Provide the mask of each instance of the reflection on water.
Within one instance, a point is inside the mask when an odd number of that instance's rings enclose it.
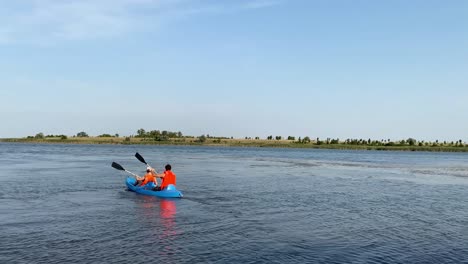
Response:
[[[159,255],[167,257],[169,260],[170,256],[177,254],[176,253],[176,246],[177,232],[175,219],[176,215],[176,202],[172,200],[160,199],[159,202],[159,214],[162,225],[162,228],[159,233],[159,239],[165,242],[160,250]]]
[[[173,200],[142,195],[138,195],[139,204],[142,209],[142,216],[147,224],[152,225],[148,228],[158,231],[154,234],[160,239],[168,239],[176,235],[177,233],[175,229],[175,218],[177,209],[176,206],[176,202]]]
[[[177,253],[177,241],[179,232],[177,232],[176,223],[176,216],[177,208],[175,200],[154,197],[142,195],[135,195],[136,200],[135,201],[141,209],[138,218],[141,220],[139,229],[145,229],[145,234],[151,237],[158,243],[151,243],[151,247],[157,254],[159,258],[163,257],[169,259]]]
[[[175,219],[176,210],[177,210],[175,201],[166,199],[161,199],[160,202],[160,215],[162,219],[171,220],[173,223],[174,217]]]
[[[161,199],[159,202],[160,207],[159,209],[161,221],[163,229],[160,238],[163,239],[168,239],[168,238],[176,235],[175,225],[176,205],[175,201],[171,200]]]

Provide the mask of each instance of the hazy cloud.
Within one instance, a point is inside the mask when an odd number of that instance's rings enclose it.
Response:
[[[279,0],[258,0],[256,1],[248,1],[245,5],[244,7],[246,8],[253,9],[261,8],[273,6],[280,4],[282,2]]]
[[[59,41],[91,39],[122,36],[129,32],[143,30],[153,30],[159,26],[163,20],[207,13],[219,13],[244,9],[255,9],[279,4],[278,0],[225,1],[177,0],[82,0],[78,1],[50,0],[25,0],[21,1],[11,1],[0,6],[0,43],[30,42],[37,43],[53,43]]]

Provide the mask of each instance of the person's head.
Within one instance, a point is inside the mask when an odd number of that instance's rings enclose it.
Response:
[[[171,166],[172,165],[168,164],[165,166],[165,170],[171,170]]]
[[[147,173],[151,172],[151,168],[149,167],[147,167],[146,170]]]

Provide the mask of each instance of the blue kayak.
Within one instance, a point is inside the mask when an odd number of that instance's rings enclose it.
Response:
[[[137,179],[129,177],[126,180],[126,184],[129,190],[140,194],[148,195],[165,198],[182,198],[183,196],[182,192],[178,191],[175,186],[171,184],[167,186],[168,187],[163,190],[159,191],[155,191],[151,190],[156,186],[152,182],[140,187],[134,185]]]

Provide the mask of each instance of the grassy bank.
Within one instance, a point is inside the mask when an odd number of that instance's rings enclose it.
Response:
[[[302,143],[291,140],[244,139],[218,139],[208,138],[202,142],[197,138],[192,137],[180,138],[173,138],[163,141],[159,141],[148,138],[126,137],[75,137],[63,139],[59,137],[48,137],[43,139],[27,138],[12,138],[0,139],[0,142],[35,143],[84,144],[119,144],[130,145],[135,144],[158,145],[186,145],[209,146],[217,146],[256,147],[269,147],[292,148],[338,149],[359,150],[382,150],[405,151],[425,151],[448,152],[468,152],[468,146],[456,146],[440,144],[436,145],[423,146],[413,145],[392,145],[394,146],[360,144],[361,145],[340,143],[334,144],[317,144],[316,142]]]

